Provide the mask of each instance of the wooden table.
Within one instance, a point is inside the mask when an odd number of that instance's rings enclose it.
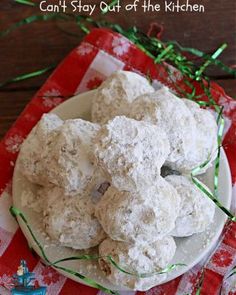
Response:
[[[232,65],[236,64],[236,0],[189,0],[193,3],[201,3],[205,5],[205,13],[180,13],[150,12],[145,14],[141,11],[130,13],[110,13],[106,15],[107,20],[119,23],[125,27],[136,25],[146,32],[151,22],[157,22],[164,26],[163,40],[176,40],[184,46],[197,48],[205,52],[210,53],[220,45],[225,42],[230,46],[221,56],[222,61],[228,65]],[[0,83],[15,76],[44,68],[52,64],[58,63],[75,47],[79,44],[83,36],[72,22],[46,21],[48,22],[39,22],[24,26],[16,30],[5,37],[0,39]],[[0,139],[20,113],[31,98],[48,77],[49,73],[44,74],[44,75],[18,83],[8,85],[5,89],[0,89]],[[6,29],[13,23],[33,14],[39,14],[39,7],[24,6],[16,3],[12,0],[0,0],[0,31]],[[220,83],[230,95],[236,97],[236,85],[235,80],[226,73],[222,73],[219,69],[215,68],[209,73]],[[77,36],[71,35],[65,32],[75,32]],[[161,0],[152,0],[152,2],[164,2]],[[101,1],[88,1],[91,3],[97,3]],[[129,0],[123,2],[131,3],[133,1]],[[48,3],[58,2],[52,0]]]

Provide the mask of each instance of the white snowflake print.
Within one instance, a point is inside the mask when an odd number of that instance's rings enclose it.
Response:
[[[12,154],[19,152],[20,148],[21,145],[24,139],[22,139],[24,138],[18,135],[13,135],[6,139],[5,144],[6,146],[6,150],[9,152],[14,153]]]
[[[59,90],[55,89],[53,89],[46,91],[43,95],[43,102],[44,106],[51,108],[55,107],[61,103],[62,101],[61,94]]]
[[[232,100],[234,99],[229,99],[224,96],[221,96],[219,100],[219,104],[223,106],[224,106],[224,113],[228,113],[231,112],[231,111],[236,109],[236,101]]]
[[[84,56],[90,54],[93,50],[93,46],[91,44],[87,43],[84,43],[78,47],[77,52],[79,55]]]
[[[55,270],[48,266],[44,266],[41,262],[38,262],[38,263],[34,269],[33,271],[35,274],[35,278],[36,276],[39,285],[42,286],[47,286],[47,294],[59,294],[61,289],[64,284],[67,278],[61,275]]]
[[[168,82],[173,83],[175,83],[181,81],[183,78],[183,76],[181,72],[174,67],[170,65],[168,67],[169,74],[168,78]]]
[[[223,276],[232,268],[234,264],[235,256],[234,249],[230,246],[224,243],[221,243],[217,250],[212,257],[207,265],[207,269],[208,268],[219,274],[220,274]]]
[[[11,289],[13,285],[13,281],[12,277],[5,274],[3,274],[0,278],[0,285],[4,287],[9,290]]]
[[[128,41],[123,38],[118,37],[114,37],[112,43],[112,47],[113,51],[116,55],[121,56],[128,52],[128,51],[130,47],[130,45]]]

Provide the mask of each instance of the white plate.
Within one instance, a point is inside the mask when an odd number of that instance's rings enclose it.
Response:
[[[173,279],[187,271],[199,262],[215,244],[221,233],[227,217],[217,207],[215,215],[214,221],[210,227],[204,233],[193,235],[192,237],[176,239],[177,245],[177,250],[174,258],[171,263],[183,263],[187,265],[179,268],[169,273],[165,282],[169,281]],[[19,171],[18,164],[16,163],[13,180],[13,205],[23,211],[27,218],[35,233],[42,245],[46,246],[46,251],[47,255],[51,261],[66,257],[73,256],[79,253],[88,253],[88,251],[78,251],[52,244],[42,232],[41,227],[42,221],[42,217],[28,208],[22,207],[21,200],[21,195],[28,189],[35,191],[36,187],[28,182]],[[63,119],[81,118],[89,120],[90,118],[91,100],[96,91],[93,91],[78,95],[62,104],[53,110],[53,113],[57,114]],[[61,264],[75,270],[95,280],[99,283],[108,288],[114,290],[122,290],[119,286],[111,285],[106,279],[98,268],[96,262],[86,261],[74,261]],[[232,188],[230,171],[226,156],[222,148],[220,165],[219,188],[219,192],[220,200],[226,208],[230,208],[231,198],[231,190]],[[38,248],[34,242],[22,221],[18,219],[20,226],[25,236],[39,256],[42,256]],[[209,169],[207,173],[200,179],[212,189],[213,187],[213,169]],[[59,271],[64,275],[78,282],[83,283],[77,278],[62,271]],[[95,268],[90,266],[95,264]]]

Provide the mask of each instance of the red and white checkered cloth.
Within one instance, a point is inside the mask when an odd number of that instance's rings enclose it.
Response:
[[[44,112],[48,112],[63,101],[62,97],[66,97],[95,88],[108,76],[114,71],[121,69],[130,70],[149,75],[153,78],[154,83],[162,83],[174,89],[174,83],[184,87],[181,74],[172,67],[172,78],[168,77],[165,68],[154,64],[152,59],[148,57],[134,45],[120,35],[105,29],[94,29],[84,40],[81,45],[74,49],[58,67],[30,102],[0,144],[0,271],[0,295],[9,294],[12,274],[16,272],[20,259],[25,259],[28,263],[29,269],[36,273],[39,284],[48,286],[48,295],[105,295],[100,291],[77,283],[64,277],[51,268],[43,265],[38,258],[33,256],[22,233],[14,219],[9,215],[9,208],[12,202],[11,195],[11,181],[15,162],[21,143],[40,118]],[[225,229],[221,239],[210,258],[206,257],[203,261],[185,274],[170,282],[152,289],[146,292],[121,292],[121,295],[175,295],[194,294],[199,277],[199,273],[204,266],[205,274],[201,295],[217,295],[222,286],[221,294],[236,294],[236,276],[224,281],[224,278],[234,265],[236,258],[236,223],[230,223]],[[227,120],[227,131],[224,138],[224,145],[230,164],[233,182],[233,201],[236,197],[236,101],[227,96],[218,85],[212,83],[212,94],[215,100],[224,107],[224,114]],[[200,86],[196,83],[197,95],[202,93]]]

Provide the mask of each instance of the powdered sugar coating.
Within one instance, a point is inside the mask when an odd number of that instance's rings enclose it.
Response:
[[[146,121],[156,125],[166,132],[170,143],[170,153],[167,159],[166,164],[177,170],[184,172],[189,171],[195,167],[196,160],[193,152],[195,149],[195,136],[197,128],[196,122],[193,115],[184,102],[173,94],[165,87],[153,93],[142,95],[134,100],[129,116],[135,119]]]
[[[152,242],[162,236],[166,235],[174,229],[175,225],[175,221],[179,212],[180,198],[176,190],[163,179],[160,176],[153,187],[146,187],[146,191],[142,193],[134,191],[120,191],[113,186],[108,189],[96,207],[95,213],[105,232],[114,240],[128,242],[143,241]]]
[[[44,219],[43,219],[45,230],[50,237],[61,245],[77,249],[86,249],[98,245],[106,236],[103,230],[94,214],[94,206],[88,195],[77,195],[72,198],[72,197],[65,196],[63,190],[57,187],[43,189],[40,194],[44,194],[44,199],[45,203],[44,208]]]
[[[92,121],[99,123],[106,123],[110,119],[116,116],[121,115],[127,115],[131,104],[134,99],[138,96],[142,94],[155,91],[153,87],[152,87],[147,79],[135,73],[127,71],[117,71],[102,83],[102,85],[98,88],[95,99],[93,100],[92,109]]]
[[[26,207],[32,209],[34,212],[41,213],[43,212],[44,204],[44,193],[40,194],[41,188],[36,192],[32,190],[34,189],[27,188],[27,189],[22,191],[21,198],[21,203],[22,207]],[[31,186],[30,184],[29,186]]]
[[[102,256],[111,256],[118,265],[129,272],[141,274],[148,273],[159,272],[165,268],[169,264],[175,253],[176,247],[173,237],[164,237],[164,238],[153,243],[149,244],[132,244],[114,241],[108,238],[101,243],[99,247],[99,254]],[[127,287],[133,290],[145,291],[156,285],[161,283],[166,278],[166,274],[155,275],[145,278],[141,278],[123,273],[113,265],[111,263],[108,259],[103,258],[98,262],[101,268],[110,282],[116,285]]]
[[[215,204],[202,192],[196,187],[190,178],[184,176],[170,175],[165,178],[167,182],[168,182],[176,189],[179,194],[181,198],[180,212],[178,217],[176,221],[175,229],[170,233],[174,236],[179,237],[184,237],[189,236],[193,234],[203,232],[209,225],[213,221],[215,210]]]
[[[202,172],[206,171],[211,165],[211,164],[215,159],[217,155],[217,131],[218,129],[216,121],[213,115],[209,110],[201,108],[197,103],[188,99],[183,99],[183,101],[192,113],[197,123],[196,140],[196,144],[195,151],[197,160],[195,166],[204,163],[207,159],[211,160]]]
[[[55,114],[44,114],[41,119],[24,142],[21,147],[20,154],[20,159],[19,163],[21,171],[26,178],[33,183],[44,185],[48,183],[43,164],[43,158],[42,153],[48,143],[49,136],[53,137],[54,131],[62,126],[64,122]]]
[[[80,119],[75,119],[71,120],[67,120],[54,137],[51,139],[43,154],[45,170],[49,182],[64,189],[65,193],[68,195],[75,194],[83,190],[92,178],[96,168],[93,164],[90,158],[92,139],[97,133],[100,127],[96,124]]]
[[[101,128],[94,140],[94,152],[97,163],[110,177],[112,184],[121,190],[144,189],[152,185],[160,175],[160,169],[169,154],[169,143],[165,132],[156,126],[153,125],[146,122],[141,122],[121,116],[122,117],[116,117]]]

